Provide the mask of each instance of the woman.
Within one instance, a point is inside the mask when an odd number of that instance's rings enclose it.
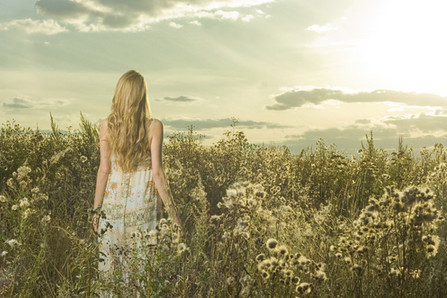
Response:
[[[170,195],[162,165],[162,152],[163,126],[161,121],[151,118],[146,83],[141,74],[132,70],[122,75],[117,84],[112,104],[111,113],[107,118],[101,122],[100,133],[100,163],[97,178],[93,210],[93,228],[95,233],[99,235],[100,259],[99,270],[107,275],[112,276],[114,271],[122,265],[120,252],[134,240],[137,233],[154,229],[160,217],[163,202],[169,216],[179,227],[179,237],[181,232],[181,223]]]

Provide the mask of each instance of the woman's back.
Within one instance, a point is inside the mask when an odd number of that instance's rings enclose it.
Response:
[[[131,241],[139,238],[134,236],[139,233],[146,232],[155,229],[161,209],[161,202],[158,197],[152,175],[151,157],[149,153],[144,160],[140,161],[137,167],[130,171],[123,171],[112,152],[110,159],[111,164],[106,186],[102,208],[105,218],[100,221],[100,250],[104,255],[104,262],[100,263],[99,269],[105,271],[112,269],[113,259],[117,256],[113,249],[115,245],[120,247],[129,245]]]

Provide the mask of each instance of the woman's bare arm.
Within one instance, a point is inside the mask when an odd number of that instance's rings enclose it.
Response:
[[[152,119],[153,123],[151,125],[151,137],[152,135],[151,145],[152,174],[155,185],[160,196],[167,211],[169,217],[182,229],[183,229],[181,222],[178,215],[170,189],[166,179],[162,164],[162,152],[163,130],[163,124],[157,119]]]
[[[107,136],[107,120],[103,120],[101,123],[100,132],[100,163],[97,174],[96,186],[94,202],[93,209],[97,210],[102,205],[109,172],[110,170],[110,145]],[[94,231],[97,232],[98,226],[97,215],[93,223],[94,227]]]

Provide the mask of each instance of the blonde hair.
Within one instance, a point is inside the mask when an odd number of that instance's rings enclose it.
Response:
[[[151,118],[149,103],[147,95],[147,85],[142,75],[134,70],[130,70],[121,76],[116,86],[111,109],[111,113],[108,117],[108,132],[110,140],[112,152],[114,155],[118,164],[124,172],[128,172],[137,167],[139,163],[145,160],[150,150],[148,137],[149,133],[148,129]]]

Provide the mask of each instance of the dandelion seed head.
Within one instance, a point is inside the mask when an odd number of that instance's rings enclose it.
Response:
[[[309,294],[311,291],[311,284],[309,283],[304,282],[300,284],[296,287],[296,291],[300,294]]]
[[[263,271],[261,274],[262,278],[266,280],[267,279],[271,276],[270,275],[267,271]]]
[[[277,247],[278,243],[276,239],[271,238],[267,240],[266,245],[269,250],[273,250]]]
[[[179,254],[179,255],[187,251],[188,249],[185,243],[182,242],[178,244],[177,247],[177,254]]]
[[[313,276],[314,279],[318,281],[325,281],[327,280],[327,276],[325,272],[321,270],[317,270]]]
[[[286,246],[284,245],[280,245],[282,246],[278,246],[277,249],[280,255],[284,256],[288,254],[288,251]]]
[[[7,200],[5,196],[4,195],[0,195],[0,202],[5,203]]]

